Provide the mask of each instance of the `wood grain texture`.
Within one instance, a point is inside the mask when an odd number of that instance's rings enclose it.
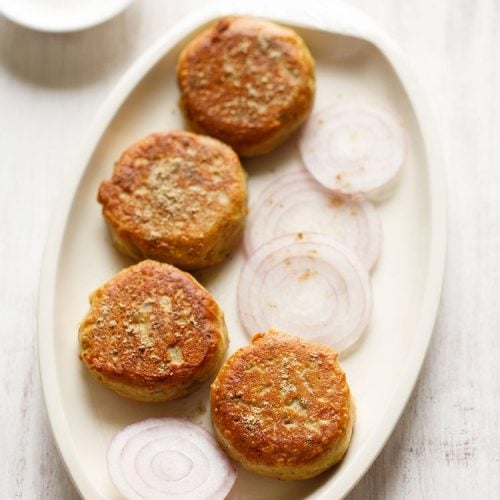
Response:
[[[467,499],[500,498],[500,302],[498,298],[500,238],[500,19],[500,4],[495,0],[460,0],[405,2],[398,0],[349,0],[375,18],[400,43],[431,99],[446,152],[449,190],[449,246],[445,285],[435,333],[420,379],[401,420],[381,455],[348,499]],[[129,64],[164,30],[205,2],[198,0],[167,2],[145,0],[136,2],[128,11],[102,26],[87,31],[65,35],[42,34],[26,30],[0,17],[0,145],[2,150],[0,212],[2,279],[0,290],[2,319],[0,442],[0,499],[78,499],[58,456],[46,418],[36,355],[36,299],[40,263],[51,212],[78,145],[100,103]]]

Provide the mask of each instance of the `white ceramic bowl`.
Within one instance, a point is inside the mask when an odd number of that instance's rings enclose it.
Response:
[[[121,13],[133,0],[0,0],[0,13],[16,23],[35,30],[50,32],[71,32],[95,26]]]

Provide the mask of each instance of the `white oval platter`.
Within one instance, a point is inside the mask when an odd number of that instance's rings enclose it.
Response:
[[[417,379],[431,336],[439,301],[445,259],[446,217],[444,166],[426,102],[397,47],[381,30],[359,12],[338,2],[306,2],[248,0],[213,4],[178,24],[167,33],[130,68],[103,105],[77,158],[52,224],[44,258],[39,297],[39,354],[45,399],[56,443],[77,489],[85,499],[120,499],[106,472],[105,451],[114,433],[128,424],[152,416],[183,415],[210,429],[208,399],[209,383],[189,398],[162,404],[144,404],[127,401],[92,380],[78,359],[77,326],[88,309],[87,294],[130,263],[113,249],[95,197],[100,182],[111,175],[113,163],[127,145],[155,130],[183,128],[174,68],[179,51],[190,37],[216,18],[228,14],[247,14],[272,19],[297,29],[311,49],[317,63],[317,96],[314,109],[345,100],[377,101],[397,109],[404,122],[408,138],[408,157],[393,197],[377,206],[383,225],[382,256],[373,273],[374,311],[370,327],[356,348],[340,359],[356,399],[357,417],[351,445],[342,463],[311,481],[287,482],[257,476],[242,470],[229,499],[336,499],[345,496],[369,467],[387,441],[402,412]],[[236,283],[244,258],[242,248],[219,267],[196,274],[224,308],[231,339],[230,352],[249,342],[237,318]],[[243,162],[248,174],[251,201],[274,175],[301,167],[295,137],[270,155]],[[353,56],[344,57],[354,45],[363,45]]]

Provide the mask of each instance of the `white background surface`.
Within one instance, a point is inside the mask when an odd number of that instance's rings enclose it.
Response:
[[[398,427],[372,468],[348,499],[459,499],[500,498],[500,293],[500,123],[500,4],[494,0],[402,2],[398,0],[349,0],[376,19],[400,43],[430,97],[441,133],[447,159],[450,217],[448,261],[442,301],[433,341],[418,384]],[[36,352],[36,302],[39,268],[49,221],[71,159],[99,105],[125,69],[156,37],[179,19],[206,2],[199,0],[176,2],[140,0],[118,18],[92,30],[66,35],[54,35],[31,32],[0,18],[0,260],[2,264],[0,291],[1,314],[0,499],[70,499],[78,498],[55,450],[43,404]]]

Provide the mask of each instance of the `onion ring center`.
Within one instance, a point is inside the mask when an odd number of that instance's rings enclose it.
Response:
[[[187,456],[180,452],[172,450],[168,450],[160,453],[153,457],[151,465],[154,473],[160,479],[168,481],[179,481],[188,475],[193,470],[193,461]]]
[[[369,124],[363,123],[359,123],[357,128],[350,126],[341,129],[337,127],[333,130],[328,130],[331,132],[330,143],[330,157],[350,166],[351,163],[366,160],[368,152],[374,148],[377,141]]]

